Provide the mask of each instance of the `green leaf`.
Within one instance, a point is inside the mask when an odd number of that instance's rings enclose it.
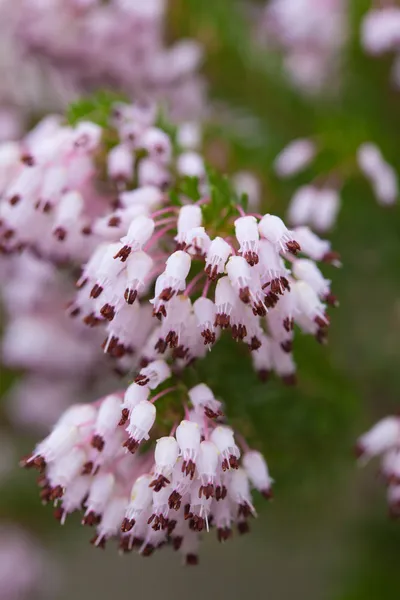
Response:
[[[66,117],[68,125],[75,125],[80,121],[85,120],[89,120],[105,128],[109,124],[110,116],[113,105],[119,102],[126,102],[127,98],[122,94],[110,91],[100,90],[92,95],[84,97],[69,105],[66,112]]]

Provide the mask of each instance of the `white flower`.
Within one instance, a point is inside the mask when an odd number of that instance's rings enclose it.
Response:
[[[298,139],[291,141],[277,157],[274,164],[275,170],[280,177],[289,177],[303,170],[311,163],[315,156],[316,152],[315,144],[310,139]]]
[[[259,233],[256,218],[251,216],[237,218],[234,224],[235,228],[236,237],[240,245],[239,250],[250,266],[258,265],[259,259],[258,255],[259,239]]]
[[[197,455],[200,447],[200,431],[199,427],[196,423],[185,420],[183,420],[177,428],[176,433],[176,437],[183,457],[182,470],[188,476],[193,479],[195,472]]]
[[[143,400],[136,405],[135,405],[131,412],[129,419],[129,423],[126,429],[129,435],[128,439],[123,445],[132,453],[136,452],[137,449],[142,441],[149,439],[149,432],[155,422],[156,414],[156,409],[153,403],[146,400]]]
[[[270,214],[265,214],[258,225],[260,234],[272,244],[273,244],[278,251],[284,252],[288,251],[295,254],[301,249],[300,246],[286,227],[282,220],[278,217]]]
[[[209,418],[216,418],[222,415],[221,402],[216,400],[212,391],[206,384],[200,383],[189,390],[188,394],[195,411],[201,415],[205,415]]]
[[[211,280],[216,280],[218,274],[224,273],[226,263],[232,252],[230,245],[222,238],[216,237],[211,243],[207,252],[205,271]]]
[[[225,471],[231,469],[238,469],[238,460],[240,456],[240,451],[234,440],[234,433],[232,429],[226,426],[217,426],[211,434],[210,439],[216,446],[221,455],[221,462],[222,470]]]

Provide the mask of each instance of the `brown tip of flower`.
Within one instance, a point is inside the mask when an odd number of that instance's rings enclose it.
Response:
[[[243,254],[243,256],[249,265],[252,267],[258,264],[259,262],[259,257],[257,253],[256,252],[248,251]]]
[[[99,540],[99,536],[97,535],[95,535],[90,541],[90,543],[96,547],[100,548],[104,550],[106,547],[106,539],[103,535]]]
[[[121,532],[126,533],[132,530],[135,524],[135,520],[133,519],[124,518],[121,525]]]
[[[34,468],[35,465],[33,464],[32,455],[32,453],[21,458],[19,462],[19,466],[22,468],[24,468],[29,469]]]
[[[94,435],[93,436],[91,442],[91,446],[96,449],[100,452],[104,449],[104,445],[105,445],[104,439],[100,435],[96,434]]]
[[[356,457],[357,458],[361,458],[365,453],[365,449],[364,447],[360,442],[356,443],[353,449],[354,454]]]
[[[286,246],[287,250],[291,253],[295,255],[301,250],[300,244],[294,240],[292,240],[288,242],[287,241]]]
[[[29,166],[31,167],[35,165],[35,161],[32,155],[31,155],[27,153],[23,153],[20,158],[21,162],[27,166]]]
[[[208,417],[210,419],[215,419],[223,416],[223,412],[220,410],[219,410],[216,412],[211,409],[208,407],[204,407],[204,412],[207,418]]]
[[[232,535],[232,531],[233,530],[228,527],[223,527],[225,528],[218,528],[217,531],[217,538],[219,542],[224,542],[228,540]]]
[[[222,329],[227,329],[230,325],[230,316],[226,314],[222,313],[218,313],[215,318],[214,326],[218,326]]]
[[[199,498],[203,496],[208,500],[210,497],[213,498],[215,493],[213,484],[206,484],[208,485],[204,485],[200,486],[198,494]]]
[[[94,526],[100,524],[101,520],[101,515],[98,515],[92,511],[85,515],[84,516],[81,522],[83,524],[81,525]]]
[[[237,469],[239,468],[239,464],[238,460],[234,455],[230,455],[229,460],[229,464],[232,469]]]
[[[328,333],[326,329],[320,329],[322,328],[318,329],[315,335],[315,337],[318,342],[319,343],[323,345],[327,344],[328,338]]]
[[[245,325],[238,323],[240,324],[236,324],[232,325],[231,331],[232,337],[235,341],[241,340],[242,341],[247,335],[247,329]]]
[[[255,336],[254,335],[251,339],[249,346],[249,347],[251,351],[255,351],[259,349],[262,345],[262,342]]]
[[[205,268],[205,272],[210,280],[212,281],[216,281],[218,276],[218,268],[216,265],[213,267],[210,265],[209,265]]]
[[[268,489],[261,490],[261,493],[264,498],[268,500],[272,499],[273,497],[273,493],[272,488],[266,488]]]
[[[147,557],[151,556],[154,552],[155,548],[152,544],[146,544],[146,545],[141,552],[142,556]]]
[[[174,331],[170,330],[165,338],[165,341],[168,346],[172,349],[177,348],[179,340],[178,334]]]
[[[267,369],[259,369],[257,373],[259,378],[262,382],[266,382],[270,379],[271,373],[271,371]]]
[[[90,327],[94,327],[102,322],[98,317],[96,317],[94,313],[90,313],[84,317],[83,322]]]
[[[169,497],[168,502],[168,504],[170,509],[179,510],[181,503],[182,496],[176,491],[173,491]]]
[[[187,554],[185,558],[185,564],[189,566],[194,566],[198,565],[199,561],[199,559],[197,555],[193,554]]]
[[[294,327],[294,319],[292,318],[286,317],[283,321],[283,325],[285,330],[289,333],[289,332],[293,331]]]
[[[185,473],[185,475],[190,477],[191,480],[193,480],[195,473],[196,466],[194,462],[191,460],[187,461],[183,461],[182,467],[181,469],[182,473]]]
[[[314,322],[321,328],[326,328],[329,326],[330,322],[329,316],[325,314],[323,317],[319,316],[317,316],[314,318]]]
[[[148,384],[150,380],[146,375],[142,374],[139,373],[136,377],[134,381],[137,385],[144,386]]]
[[[204,341],[204,345],[214,344],[216,340],[216,336],[215,332],[211,331],[210,329],[206,329],[206,330],[201,331],[201,336],[203,337]]]
[[[120,258],[121,262],[125,262],[129,256],[131,252],[131,248],[129,246],[125,245],[114,255],[114,259]]]
[[[155,492],[159,492],[163,488],[167,486],[170,482],[170,480],[165,477],[166,476],[160,475],[155,479],[150,482],[149,487],[153,487]]]
[[[157,352],[161,354],[165,353],[165,352],[167,348],[167,344],[165,340],[161,338],[156,342],[154,349],[158,351]]]
[[[175,293],[171,287],[167,288],[164,288],[161,292],[159,296],[159,297],[162,301],[167,302],[170,300],[171,300]]]
[[[41,456],[38,456],[33,459],[33,465],[38,471],[42,473],[45,469],[46,467],[46,463],[45,459]]]
[[[59,241],[64,241],[67,235],[67,233],[65,229],[61,227],[57,227],[53,232],[53,236]]]
[[[339,253],[334,251],[329,251],[331,252],[328,252],[323,256],[322,261],[328,263],[332,264],[336,263],[340,265],[341,257]]]
[[[107,303],[100,308],[100,313],[107,321],[111,322],[114,318],[116,313],[115,308],[115,307]]]
[[[123,554],[132,552],[133,548],[133,546],[131,545],[129,536],[121,536],[119,542],[119,549],[120,553],[124,553]]]
[[[90,297],[96,299],[99,297],[103,290],[103,287],[97,284],[95,284],[92,289],[90,293]]]
[[[61,522],[63,518],[65,511],[60,507],[56,507],[53,513],[53,515],[56,520]]]
[[[132,438],[128,438],[123,444],[123,447],[127,448],[130,453],[134,454],[137,450],[140,444],[140,442]]]
[[[282,376],[281,378],[284,383],[289,386],[293,386],[297,384],[297,375],[294,373],[291,374]]]
[[[267,308],[271,308],[275,307],[279,300],[279,296],[271,291],[265,295],[265,297],[264,302],[267,307]]]
[[[243,535],[249,533],[250,529],[250,527],[247,521],[241,521],[237,524],[237,528],[240,535]]]
[[[172,539],[172,546],[174,551],[178,551],[181,547],[183,541],[183,537],[181,536],[174,536]]]
[[[92,230],[90,226],[88,225],[86,226],[84,226],[81,230],[82,235],[88,236],[92,234]]]
[[[119,227],[121,224],[121,218],[117,216],[114,216],[109,219],[108,224],[109,227]]]
[[[339,302],[337,298],[334,294],[330,293],[325,296],[325,300],[327,303],[329,305],[333,307],[337,307],[339,306]]]
[[[284,291],[284,289],[287,289],[287,285],[289,285],[287,279],[283,277],[279,277],[272,280],[271,280],[270,284],[270,288],[272,293],[278,295],[283,295]]]
[[[15,231],[11,229],[7,229],[3,234],[3,238],[6,240],[9,240],[13,238],[15,234]]]
[[[121,413],[121,417],[119,422],[119,426],[121,426],[125,425],[129,417],[129,411],[127,408],[123,408]]]
[[[250,294],[249,287],[244,287],[246,288],[241,288],[239,291],[239,297],[242,302],[246,304],[249,304],[250,302]]]
[[[51,490],[50,497],[51,500],[54,501],[61,498],[64,494],[64,489],[61,485],[57,485]]]
[[[46,486],[42,488],[39,495],[42,503],[44,505],[48,504],[49,501],[50,503],[52,489],[50,486]]]
[[[293,346],[293,341],[291,340],[286,340],[286,341],[281,343],[281,347],[284,352],[288,353],[292,352]]]
[[[14,206],[19,203],[21,199],[20,195],[16,194],[14,194],[9,200],[9,204],[12,206]]]
[[[124,295],[125,301],[130,305],[132,305],[135,301],[136,299],[138,294],[137,290],[131,290],[128,288],[125,289]]]

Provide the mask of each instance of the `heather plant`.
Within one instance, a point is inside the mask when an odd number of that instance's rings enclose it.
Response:
[[[279,524],[286,514],[296,522],[293,506],[312,509],[315,520],[298,516],[296,521],[312,531],[327,531],[333,513],[337,516],[336,544],[351,536],[357,552],[343,551],[342,578],[334,583],[336,598],[390,598],[398,587],[395,569],[387,559],[398,542],[398,525],[386,523],[379,486],[369,480],[374,469],[357,469],[353,448],[360,464],[381,455],[379,478],[386,487],[390,517],[400,516],[400,427],[395,407],[398,396],[398,129],[399,121],[396,62],[399,34],[397,7],[360,2],[272,0],[266,3],[196,2],[52,1],[48,6],[38,2],[4,3],[12,39],[31,73],[39,66],[51,99],[4,101],[4,142],[0,148],[0,269],[2,280],[2,360],[6,369],[1,427],[4,440],[3,516],[31,527],[34,521],[41,536],[53,520],[37,501],[50,506],[66,537],[84,543],[74,526],[74,512],[94,547],[148,556],[177,550],[186,566],[211,562],[212,577],[221,577],[224,549],[200,543],[208,538],[237,545],[237,556],[246,563],[241,544],[249,544],[249,561],[254,544],[278,545],[290,527]],[[41,550],[19,586],[0,574],[9,598],[25,597],[29,588],[49,593],[38,585],[46,555]],[[20,466],[37,473],[38,494],[29,473],[8,474],[16,453],[25,454]],[[17,525],[3,527],[21,555],[23,535]],[[303,581],[299,597],[322,597],[311,594]],[[232,572],[232,593],[241,576]],[[275,530],[270,541],[265,525]]]

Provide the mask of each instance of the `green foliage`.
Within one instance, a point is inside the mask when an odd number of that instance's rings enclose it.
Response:
[[[109,123],[110,116],[113,105],[119,102],[127,102],[127,97],[120,93],[104,90],[100,90],[90,96],[81,98],[69,105],[66,114],[66,119],[68,124],[73,126],[83,120],[89,120],[105,128]]]

